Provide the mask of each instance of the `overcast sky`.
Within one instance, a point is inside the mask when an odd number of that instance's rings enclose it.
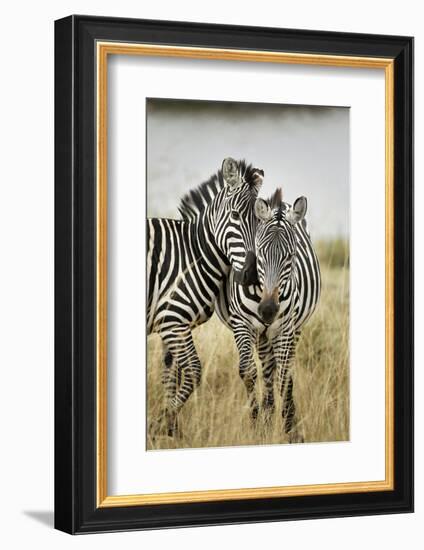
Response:
[[[195,101],[177,101],[157,99],[149,99],[147,105],[147,154],[148,216],[178,217],[177,207],[181,196],[189,189],[207,179],[220,168],[224,157],[242,158],[265,171],[265,180],[260,196],[268,197],[278,185],[282,187],[284,199],[291,204],[299,195],[305,195],[308,200],[307,220],[312,236],[316,238],[347,237],[349,233],[349,109],[340,107],[315,107]]]

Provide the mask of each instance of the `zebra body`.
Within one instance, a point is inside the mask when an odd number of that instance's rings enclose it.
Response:
[[[148,333],[165,334],[172,325],[185,325],[191,329],[209,319],[213,312],[216,295],[229,268],[229,263],[212,242],[207,255],[200,251],[197,244],[196,225],[183,220],[163,219],[149,219],[147,232],[149,240],[147,258],[148,288],[147,323]]]
[[[249,284],[256,276],[253,248],[256,225],[254,205],[263,177],[262,171],[232,159],[226,159],[217,175],[186,195],[181,201],[180,210],[184,219],[180,220],[160,219],[148,219],[147,224],[147,321],[148,333],[159,333],[164,346],[164,365],[163,378],[166,400],[165,413],[169,435],[174,433],[178,413],[200,382],[201,366],[192,337],[192,329],[210,318],[214,310],[214,305],[223,283],[231,268],[242,283]]]
[[[259,284],[242,287],[234,282],[234,275],[230,275],[221,289],[216,308],[217,313],[221,320],[233,330],[240,358],[239,371],[248,392],[252,417],[256,419],[259,409],[255,394],[257,372],[253,355],[255,344],[262,365],[265,388],[263,406],[264,412],[271,413],[274,409],[274,380],[276,372],[278,391],[283,399],[282,411],[285,423],[285,429],[293,442],[299,435],[292,430],[295,416],[295,406],[292,393],[293,385],[291,366],[301,329],[316,308],[320,297],[321,281],[319,264],[303,219],[306,212],[306,198],[298,199],[293,208],[281,201],[281,193],[279,189],[268,202],[258,199],[256,210],[260,221],[257,229],[256,250]]]

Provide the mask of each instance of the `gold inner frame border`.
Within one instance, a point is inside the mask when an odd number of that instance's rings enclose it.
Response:
[[[96,225],[97,239],[96,271],[97,275],[97,300],[96,371],[97,389],[96,432],[97,507],[143,506],[141,505],[205,502],[233,500],[384,491],[394,490],[394,193],[394,60],[390,58],[381,58],[226,49],[158,45],[135,43],[96,41],[97,82],[96,96],[97,104],[97,148],[96,153],[97,221]],[[183,492],[119,495],[109,496],[107,492],[107,64],[109,55],[129,55],[257,62],[380,69],[385,70],[385,357],[385,480],[286,486],[225,489]]]

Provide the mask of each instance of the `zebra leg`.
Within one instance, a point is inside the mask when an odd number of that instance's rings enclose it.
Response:
[[[178,385],[178,365],[169,349],[166,349],[164,356],[164,367],[162,377],[162,383],[164,387],[166,404],[165,410],[162,416],[166,423],[168,436],[172,437],[177,433],[178,429],[177,415],[175,413],[169,405],[176,394]]]
[[[264,395],[262,403],[263,410],[265,414],[265,420],[269,422],[275,410],[274,391],[274,383],[275,363],[272,345],[265,333],[263,333],[259,336],[258,347],[258,353],[262,366],[264,385]]]
[[[233,320],[232,324],[236,343],[239,354],[239,374],[245,385],[247,392],[251,418],[254,422],[258,417],[259,407],[255,393],[257,376],[257,369],[254,360],[253,355],[254,339],[250,327],[245,326],[242,322],[236,322]]]
[[[277,380],[279,392],[282,399],[282,414],[284,425],[284,430],[289,436],[290,443],[303,442],[303,436],[297,429],[295,425],[296,415],[296,409],[293,397],[293,380],[291,370],[297,342],[299,335],[291,335],[287,336],[279,336],[274,346],[274,353],[277,364]]]
[[[163,357],[164,366],[162,378],[166,399],[169,400],[176,394],[177,388],[177,371],[176,364],[170,351],[166,350]]]
[[[201,364],[194,345],[191,330],[187,327],[185,330],[176,332],[168,333],[165,338],[166,344],[175,366],[168,384],[169,391],[167,393],[167,406],[166,406],[168,425],[168,432],[171,436],[177,424],[178,414],[195,389],[199,386],[201,378]]]
[[[164,348],[162,378],[162,384],[164,389],[165,399],[165,408],[162,410],[157,419],[151,419],[149,423],[149,429],[152,439],[156,438],[156,432],[162,432],[164,424],[169,436],[173,436],[178,429],[177,420],[175,416],[169,415],[169,408],[167,404],[174,396],[176,392],[178,381],[177,366],[170,351],[167,349],[165,344],[163,342]]]

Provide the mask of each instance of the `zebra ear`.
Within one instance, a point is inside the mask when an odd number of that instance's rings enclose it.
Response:
[[[299,222],[302,221],[306,214],[307,208],[307,201],[306,197],[302,196],[297,198],[293,205],[287,213],[286,218],[291,223],[294,225]]]
[[[270,207],[266,201],[260,198],[259,198],[255,200],[254,211],[257,218],[261,221],[265,221],[269,220],[272,214],[272,211]]]
[[[236,186],[240,181],[237,161],[230,157],[225,159],[224,160],[222,166],[222,172],[225,183],[232,187]]]

